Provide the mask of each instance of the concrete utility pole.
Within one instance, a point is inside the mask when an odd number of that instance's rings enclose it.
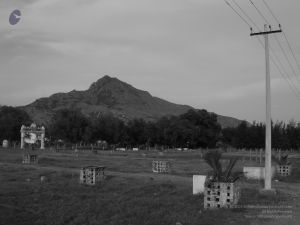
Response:
[[[271,190],[272,169],[271,168],[271,157],[272,153],[271,148],[272,150],[271,143],[271,96],[270,79],[270,75],[269,54],[269,44],[268,35],[274,33],[278,33],[282,32],[281,28],[278,30],[271,31],[271,26],[264,25],[264,32],[253,33],[251,32],[250,36],[263,35],[264,35],[265,43],[265,49],[266,71],[266,117],[265,148],[265,183],[264,181],[265,186],[264,189],[267,190]]]

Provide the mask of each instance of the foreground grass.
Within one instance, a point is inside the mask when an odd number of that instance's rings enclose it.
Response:
[[[72,176],[72,174],[51,172],[23,168],[21,171],[12,167],[1,166],[1,179],[3,182],[0,189],[0,221],[4,224],[19,224],[26,225],[39,224],[43,225],[48,224],[133,224],[147,224],[151,225],[170,224],[175,224],[180,221],[183,224],[203,224],[214,224],[221,218],[215,218],[210,216],[210,212],[203,212],[203,196],[192,196],[189,188],[181,187],[169,182],[159,183],[154,180],[148,179],[141,180],[109,176],[105,182],[94,187],[82,186],[78,184],[78,176]],[[220,214],[224,221],[236,222],[240,221],[240,217],[238,213],[227,210],[221,211]],[[40,184],[39,175],[45,175],[48,179],[46,183]]]
[[[44,155],[39,165],[35,167],[20,165],[21,153],[0,153],[1,161],[6,161],[10,164],[0,164],[0,224],[13,225],[46,225],[50,224],[57,225],[67,224],[74,225],[96,224],[121,225],[174,225],[179,221],[182,225],[191,224],[256,224],[269,223],[269,219],[246,218],[246,216],[257,212],[246,208],[236,209],[203,210],[203,195],[192,196],[192,180],[185,184],[179,183],[175,180],[159,179],[155,176],[134,177],[111,176],[108,171],[107,180],[94,187],[78,185],[79,174],[77,169],[83,164],[93,164],[103,159],[117,171],[134,171],[138,173],[139,168],[144,168],[144,171],[149,171],[148,165],[145,166],[143,162],[153,160],[150,156],[137,164],[133,163],[141,156],[133,155],[125,156],[83,155],[80,159],[72,158],[66,153]],[[267,197],[260,195],[254,183],[247,183],[243,182],[241,205],[252,205],[256,204],[267,205],[281,204],[286,205],[292,203],[292,196],[279,192],[277,196]],[[182,159],[170,158],[178,162],[177,173],[186,176],[185,169],[195,165],[190,165],[190,158]],[[46,183],[40,183],[40,176],[46,176]],[[47,169],[47,166],[55,166],[61,169]],[[198,165],[198,168],[205,168],[205,165]],[[161,174],[160,178],[165,176]]]

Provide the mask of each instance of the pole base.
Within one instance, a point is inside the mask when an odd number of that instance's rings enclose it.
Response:
[[[276,190],[272,188],[273,189],[263,189],[265,188],[261,189],[260,188],[259,193],[262,195],[268,196],[272,195],[276,195],[277,194]]]

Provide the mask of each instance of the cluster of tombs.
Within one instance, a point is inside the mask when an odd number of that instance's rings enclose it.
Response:
[[[233,183],[227,182],[219,182],[207,183],[208,176],[204,175],[193,175],[193,194],[197,194],[204,193],[204,209],[225,208],[231,208],[235,206],[238,202],[240,198],[240,188]],[[79,174],[79,183],[85,185],[94,186],[103,182],[104,182],[106,177],[105,172],[106,166],[85,166],[80,169]],[[244,167],[243,171],[246,178],[251,179],[255,179],[260,180],[265,178],[265,169],[262,167]],[[167,173],[171,172],[171,163],[166,160],[152,160],[152,173]],[[272,167],[272,176],[274,177],[276,174],[282,176],[287,176],[291,175],[291,165],[279,165],[276,167]],[[38,156],[34,154],[24,154],[23,159],[23,164],[38,164]]]
[[[227,182],[207,182],[210,178],[205,175],[193,175],[193,194],[197,194],[204,193],[204,208],[208,209],[221,208],[225,207],[230,208],[234,207],[238,203],[240,196],[240,188],[233,183]],[[105,181],[105,166],[85,166],[80,169],[79,174],[79,183],[81,184],[93,186]],[[22,126],[21,129],[21,147],[23,150],[25,143],[32,144],[40,141],[41,145],[41,149],[44,149],[45,127],[37,127],[34,123],[30,127]],[[265,167],[244,167],[243,170],[244,176],[249,179],[255,179],[260,180],[265,179]],[[171,172],[171,164],[169,160],[152,160],[152,172],[159,174],[166,174]],[[272,167],[272,178],[276,175],[286,177],[291,175],[292,168],[290,164],[281,164]],[[23,155],[22,164],[38,164],[39,158],[37,154],[29,153]],[[158,155],[163,156],[161,152]]]

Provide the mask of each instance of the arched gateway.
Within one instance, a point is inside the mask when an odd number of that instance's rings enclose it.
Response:
[[[23,125],[22,126],[20,131],[21,133],[21,149],[25,149],[24,148],[25,143],[31,144],[35,144],[39,139],[41,142],[41,149],[44,149],[45,129],[42,125],[42,127],[37,127],[34,123],[30,125],[32,126],[27,127]]]

